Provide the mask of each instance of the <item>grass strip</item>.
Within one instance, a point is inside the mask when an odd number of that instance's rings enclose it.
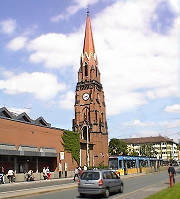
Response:
[[[144,199],[180,199],[180,183],[178,183],[172,188],[167,188],[161,191],[146,198]]]

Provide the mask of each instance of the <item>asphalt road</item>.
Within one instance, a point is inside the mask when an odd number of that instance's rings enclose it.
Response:
[[[151,174],[124,179],[124,193],[120,194],[113,194],[108,198],[113,199],[141,199],[149,195],[169,186],[169,181],[167,171],[164,172]],[[21,199],[76,199],[80,198],[78,193],[77,188],[62,190],[61,191],[51,192],[44,194],[35,195],[31,196],[21,197]],[[177,170],[176,181],[180,183],[180,169]],[[88,197],[85,198],[101,198],[96,196],[95,196],[92,196]]]

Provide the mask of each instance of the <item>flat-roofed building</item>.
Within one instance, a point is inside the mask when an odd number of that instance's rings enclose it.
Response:
[[[2,108],[0,108],[0,166],[3,166],[6,173],[8,169],[12,169],[16,171],[16,173],[22,173],[27,172],[30,168],[35,172],[42,172],[43,167],[49,166],[51,171],[59,171],[59,166],[60,164],[63,172],[65,169],[65,164],[69,171],[73,171],[77,164],[72,158],[71,154],[64,151],[62,136],[65,130],[59,128],[51,127],[51,125],[45,121],[44,117],[40,117],[34,120],[29,117],[27,113],[16,114],[11,112],[5,107]],[[64,153],[64,159],[62,159],[60,154]]]
[[[146,137],[134,138],[120,139],[123,141],[126,143],[127,143],[129,153],[130,152],[137,152],[140,156],[141,154],[140,150],[142,145],[147,144],[151,144],[155,150],[156,152],[156,156],[157,158],[161,158],[164,160],[169,160],[171,159],[178,160],[178,150],[177,148],[178,144],[171,139],[166,137],[161,136],[158,136],[154,137]]]

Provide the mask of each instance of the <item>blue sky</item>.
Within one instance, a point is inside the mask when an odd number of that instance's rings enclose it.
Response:
[[[55,127],[71,129],[74,116],[74,97],[77,80],[77,72],[80,65],[79,60],[82,53],[86,13],[86,7],[89,5],[96,51],[98,57],[102,83],[104,88],[107,111],[107,119],[109,130],[109,138],[121,138],[163,135],[172,138],[177,142],[180,137],[180,100],[179,77],[179,53],[180,5],[178,0],[75,0],[33,0],[29,1],[21,0],[1,0],[0,15],[0,107],[6,106],[9,110],[20,113],[25,111],[33,119],[43,116],[45,120]]]

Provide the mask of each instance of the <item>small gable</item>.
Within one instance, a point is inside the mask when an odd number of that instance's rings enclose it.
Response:
[[[24,112],[25,113],[23,113],[19,115],[18,115],[16,119],[19,120],[24,121],[22,122],[27,122],[31,123],[31,121],[32,121],[28,115]]]
[[[39,125],[44,126],[50,127],[50,124],[45,121],[43,117],[39,117],[39,118],[35,120],[35,124]]]
[[[2,108],[0,108],[0,116],[6,118],[12,119],[13,117],[11,113],[4,107]]]

